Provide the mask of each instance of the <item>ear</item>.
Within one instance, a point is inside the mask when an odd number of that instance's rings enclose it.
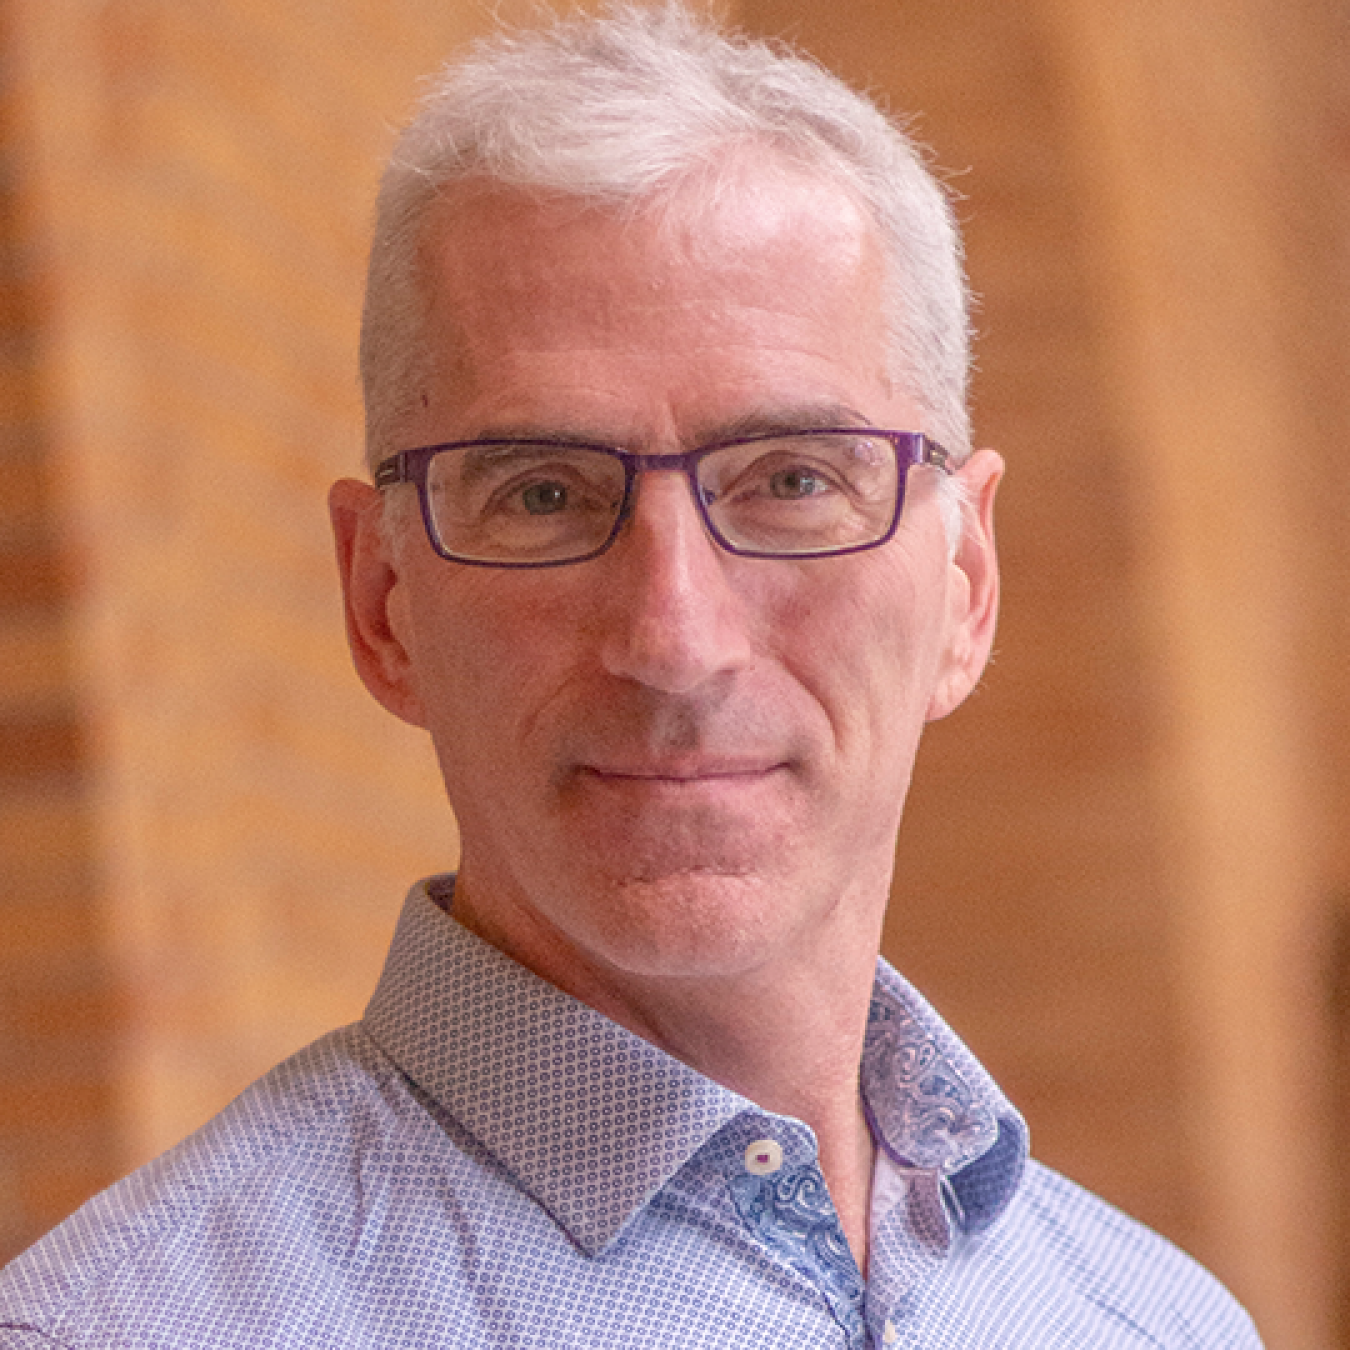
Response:
[[[1001,457],[991,450],[979,450],[956,472],[963,491],[962,534],[948,569],[947,643],[927,713],[927,720],[936,720],[955,710],[977,684],[989,659],[997,618],[999,583],[994,536],[994,498],[1005,467]]]
[[[407,597],[383,519],[384,505],[381,493],[371,485],[346,478],[335,483],[329,494],[329,507],[343,592],[347,634],[356,670],[369,691],[388,710],[412,725],[426,727],[425,713],[417,687],[409,645],[410,622],[407,610]]]

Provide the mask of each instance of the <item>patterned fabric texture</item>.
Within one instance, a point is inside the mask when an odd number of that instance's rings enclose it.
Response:
[[[880,1150],[867,1281],[853,1262],[818,1166],[813,1133],[799,1121],[765,1112],[550,986],[458,926],[435,901],[450,883],[440,877],[410,894],[382,979],[363,1021],[320,1040],[259,1081],[196,1135],[94,1200],[0,1274],[0,1346],[7,1350],[256,1350],[510,1348],[537,1350],[817,1350],[827,1347],[1257,1348],[1250,1319],[1206,1272],[1166,1242],[1027,1157],[1026,1127],[986,1073],[933,1011],[884,961],[879,964],[863,1066],[864,1101]]]

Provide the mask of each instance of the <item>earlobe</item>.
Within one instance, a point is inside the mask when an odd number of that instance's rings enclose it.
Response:
[[[991,450],[979,450],[958,471],[966,494],[962,512],[963,532],[949,570],[947,645],[927,712],[927,721],[939,720],[959,706],[978,683],[989,659],[997,620],[999,583],[994,534],[994,500],[1004,467],[1001,457]]]
[[[384,526],[382,495],[371,485],[346,478],[335,483],[329,494],[329,508],[343,593],[348,640],[356,670],[369,691],[388,710],[411,725],[426,727],[425,717],[408,646],[409,625],[406,613],[406,595]]]

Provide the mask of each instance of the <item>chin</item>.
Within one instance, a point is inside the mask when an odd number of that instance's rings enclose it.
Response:
[[[613,967],[635,976],[681,979],[719,979],[747,974],[767,964],[792,940],[792,927],[782,908],[783,886],[756,875],[731,874],[700,868],[654,876],[634,875],[609,879],[588,889],[586,936],[575,922],[567,925],[574,940]]]

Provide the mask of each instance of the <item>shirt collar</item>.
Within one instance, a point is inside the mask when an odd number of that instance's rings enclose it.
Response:
[[[589,1255],[600,1252],[691,1156],[750,1103],[549,984],[463,928],[437,905],[426,882],[408,896],[379,985],[366,1012],[365,1027],[403,1072],[439,1103],[507,1169]]]
[[[432,898],[449,892],[450,877],[419,883],[409,895],[363,1025],[399,1068],[478,1141],[589,1255],[602,1251],[694,1154],[734,1117],[760,1109],[546,982],[457,924]],[[876,1136],[902,1165],[941,1172],[956,1191],[955,1219],[962,1227],[985,1228],[1009,1203],[1026,1157],[1026,1129],[981,1066],[922,998],[882,961],[871,1011],[863,1065],[864,1096]]]
[[[1027,1125],[982,1065],[920,993],[883,959],[879,959],[865,1042],[861,1077],[864,1100],[875,1139],[903,1167],[937,1174],[948,1183],[952,1217],[962,1231],[979,1232],[993,1223],[1012,1199],[1029,1155]]]

